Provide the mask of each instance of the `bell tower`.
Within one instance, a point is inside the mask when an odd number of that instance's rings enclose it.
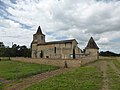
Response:
[[[45,36],[42,32],[41,27],[39,26],[36,33],[33,35],[33,43],[40,44],[45,44]]]

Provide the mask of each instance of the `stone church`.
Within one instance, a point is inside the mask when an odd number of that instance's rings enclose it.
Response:
[[[98,53],[99,49],[93,38],[91,37],[83,53],[82,50],[78,47],[78,43],[75,39],[65,40],[58,41],[46,42],[45,40],[45,36],[42,32],[41,27],[39,26],[36,33],[34,34],[33,35],[33,40],[31,44],[32,52],[32,58],[44,58],[59,59],[72,59],[79,58],[85,56],[83,57],[91,56],[96,58],[97,60],[98,56]]]

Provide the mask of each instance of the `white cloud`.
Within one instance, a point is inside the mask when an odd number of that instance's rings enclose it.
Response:
[[[116,52],[120,52],[119,48],[115,48],[120,42],[120,36],[119,38],[120,30],[120,24],[119,26],[120,20],[120,16],[119,18],[120,12],[120,2],[115,0],[107,2],[103,0],[99,1],[95,0],[16,0],[16,4],[13,3],[8,0],[0,0],[5,3],[7,7],[8,8],[4,9],[12,15],[5,16],[7,17],[1,20],[0,21],[0,37],[2,37],[2,39],[0,39],[1,40],[7,43],[7,42],[11,42],[13,41],[18,44],[25,44],[29,47],[32,37],[33,33],[35,33],[38,26],[40,25],[46,35],[46,39],[47,41],[64,39],[75,38],[76,38],[79,43],[80,47],[84,48],[86,44],[90,37],[91,36],[93,36],[101,49],[102,50],[111,50]],[[26,27],[28,26],[32,27],[30,28]]]

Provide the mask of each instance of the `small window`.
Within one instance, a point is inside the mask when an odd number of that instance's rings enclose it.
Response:
[[[54,47],[54,53],[56,53],[56,47]]]

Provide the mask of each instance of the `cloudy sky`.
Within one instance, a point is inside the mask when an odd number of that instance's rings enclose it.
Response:
[[[21,45],[25,45],[29,47],[32,40],[32,36],[36,31],[39,25],[40,25],[44,34],[46,34],[46,41],[63,40],[75,38],[78,42],[81,49],[83,49],[86,45],[90,37],[93,36],[93,37],[100,48],[100,51],[107,51],[105,50],[113,51],[119,53],[120,53],[120,1],[118,0],[0,0],[0,42],[5,42],[3,43],[7,46],[11,46],[12,42]]]

